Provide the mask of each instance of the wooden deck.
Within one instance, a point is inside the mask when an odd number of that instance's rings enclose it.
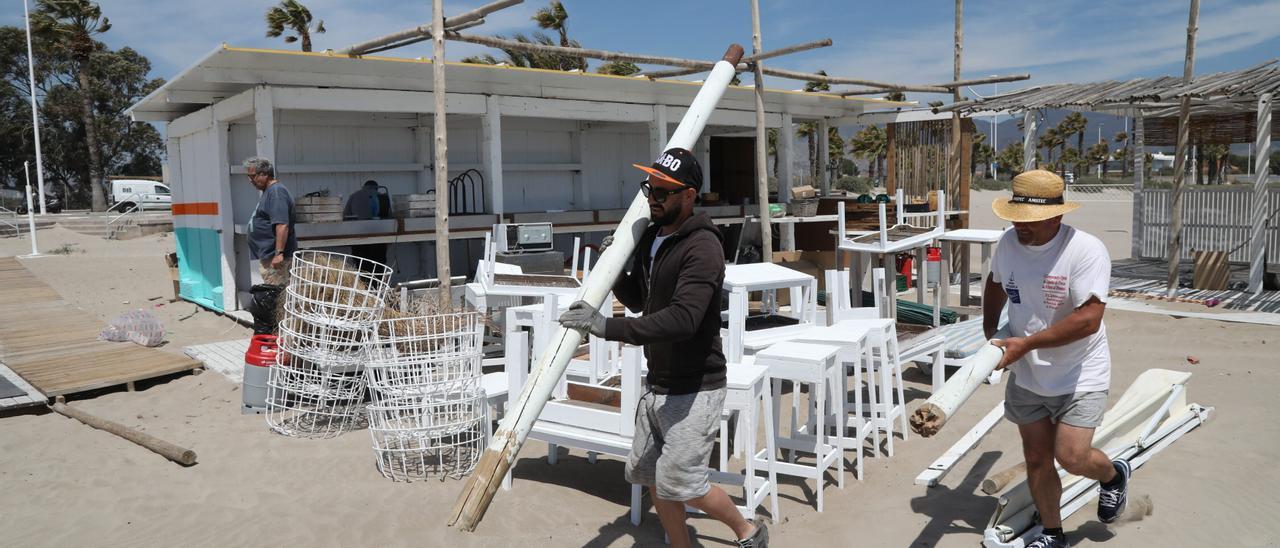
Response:
[[[202,364],[187,357],[129,343],[99,341],[98,334],[106,326],[103,321],[71,305],[49,286],[34,276],[13,257],[0,258],[0,361],[47,397],[74,393],[113,386],[198,368]]]

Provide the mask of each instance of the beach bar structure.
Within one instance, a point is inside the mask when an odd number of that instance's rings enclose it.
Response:
[[[348,196],[373,179],[395,196],[434,193],[432,67],[431,60],[238,48],[223,44],[129,109],[134,121],[164,122],[183,298],[227,314],[244,308],[259,274],[248,253],[244,230],[259,194],[244,178],[243,160],[254,155],[272,159],[279,178],[296,198],[325,189],[332,196]],[[483,253],[483,236],[498,222],[553,222],[559,248],[570,247],[574,234],[613,231],[644,176],[630,164],[651,162],[700,87],[692,82],[459,63],[447,63],[448,174],[460,182],[450,190],[450,263],[473,268]],[[702,163],[707,191],[719,194],[720,205],[703,207],[721,223],[738,222],[754,212],[755,180],[754,162],[755,94],[753,88],[736,86],[729,88],[694,151]],[[299,246],[344,251],[348,246],[386,243],[395,281],[435,277],[434,217],[298,224]],[[824,125],[848,123],[868,107],[898,106],[904,103],[802,91],[768,90],[764,93],[765,125],[791,136],[793,124],[814,121]],[[792,147],[779,146],[782,185],[797,183],[790,173]],[[786,201],[790,192],[779,192],[779,201]]]
[[[979,115],[984,112],[1023,113],[1024,151],[1034,147],[1039,110],[1063,109],[1134,117],[1134,168],[1132,250],[1134,257],[1169,260],[1173,253],[1166,244],[1178,241],[1176,261],[1191,259],[1193,250],[1225,252],[1231,261],[1249,266],[1248,291],[1256,295],[1262,291],[1265,274],[1280,272],[1280,189],[1269,186],[1272,141],[1280,138],[1280,121],[1272,116],[1276,96],[1280,93],[1280,64],[1275,59],[1246,69],[1197,76],[1186,83],[1176,77],[1138,78],[1132,80],[1038,86],[935,108],[934,112],[958,112],[964,115]],[[1181,188],[1144,188],[1146,146],[1176,146],[1179,130],[1186,132],[1185,144],[1254,144],[1253,185]],[[1189,100],[1189,115],[1185,125],[1180,125],[1179,110],[1182,99]],[[1026,170],[1034,167],[1034,154],[1024,154]]]

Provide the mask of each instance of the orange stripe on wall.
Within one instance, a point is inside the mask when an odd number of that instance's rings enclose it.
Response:
[[[192,202],[190,203],[176,203],[172,204],[172,213],[175,215],[218,215],[218,202]]]

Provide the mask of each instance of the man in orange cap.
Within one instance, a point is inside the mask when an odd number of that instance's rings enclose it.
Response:
[[[768,533],[763,523],[746,521],[724,491],[710,483],[708,463],[713,449],[726,393],[726,364],[719,335],[721,291],[725,270],[720,232],[705,213],[694,213],[695,198],[702,185],[702,171],[691,151],[675,148],[665,151],[651,166],[635,165],[649,175],[640,189],[648,199],[651,223],[637,243],[629,272],[619,276],[613,288],[614,295],[630,310],[644,314],[634,318],[608,318],[583,301],[575,302],[560,319],[561,325],[615,341],[644,346],[649,369],[646,379],[648,389],[639,400],[632,448],[625,470],[628,482],[648,486],[656,511],[673,547],[691,546],[686,524],[686,505],[699,509],[732,528],[740,548],[767,547]]]
[[[1103,523],[1114,522],[1124,510],[1131,467],[1125,460],[1113,461],[1091,445],[1094,431],[1102,422],[1110,385],[1110,358],[1103,315],[1108,294],[1111,266],[1108,251],[1099,239],[1062,222],[1062,216],[1080,205],[1063,199],[1064,181],[1052,172],[1034,169],[1013,178],[1013,197],[996,199],[992,207],[997,216],[1014,224],[998,243],[984,293],[984,330],[989,339],[995,334],[1002,308],[1008,304],[1010,338],[991,341],[1005,350],[998,368],[1011,368],[1005,399],[1005,417],[1019,426],[1029,484],[1044,530],[1027,548],[1056,548],[1069,546],[1061,525],[1060,506],[1062,486],[1054,464],[1055,458],[1069,473],[1100,481],[1098,516]]]

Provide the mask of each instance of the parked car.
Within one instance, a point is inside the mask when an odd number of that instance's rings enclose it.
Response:
[[[61,198],[59,196],[52,194],[46,194],[45,199],[45,211],[48,213],[62,213],[63,205]],[[28,210],[25,201],[19,204],[16,210],[18,214],[23,215],[27,214]],[[38,205],[36,208],[37,212],[40,211]]]
[[[118,179],[111,181],[111,196],[112,204],[109,210],[122,212],[127,211],[136,205],[140,210],[155,209],[169,210],[171,206],[171,193],[168,186],[154,181],[131,179]]]

